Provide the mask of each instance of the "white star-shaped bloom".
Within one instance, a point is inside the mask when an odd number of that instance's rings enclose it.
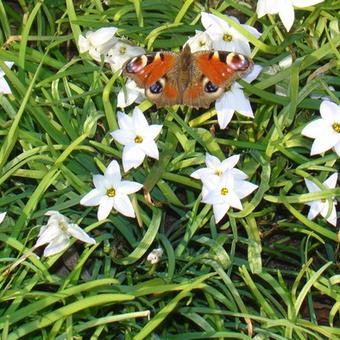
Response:
[[[69,245],[70,241],[70,237],[72,236],[83,242],[91,244],[95,244],[96,242],[93,238],[89,237],[86,232],[82,229],[76,224],[70,222],[68,218],[57,211],[49,211],[44,214],[49,216],[48,223],[40,228],[39,237],[34,247],[35,248],[39,247],[45,244],[48,244],[44,251],[44,256],[51,256],[60,252],[64,251]]]
[[[11,94],[12,92],[8,84],[8,83],[4,77],[5,75],[4,71],[1,68],[0,70],[0,94]],[[10,68],[12,67],[14,63],[13,62],[5,61],[6,66]]]
[[[197,30],[195,36],[189,38],[185,44],[184,45],[188,44],[192,53],[199,51],[209,50],[213,49],[213,42],[208,33]]]
[[[287,31],[289,31],[294,23],[295,15],[294,11],[294,7],[301,8],[311,6],[322,2],[325,0],[258,0],[257,7],[256,11],[259,18],[267,14],[278,14],[281,20]]]
[[[122,112],[118,112],[118,124],[121,129],[116,130],[111,133],[112,137],[119,143],[124,145],[122,158],[124,171],[128,171],[132,168],[137,168],[143,161],[146,155],[157,160],[159,157],[159,152],[156,144],[154,140],[160,133],[162,125],[149,125],[142,111],[136,106],[133,111],[132,118]]]
[[[229,123],[234,115],[235,111],[244,116],[253,118],[254,116],[252,108],[249,100],[244,93],[243,88],[239,83],[235,82],[231,86],[229,90],[224,93],[220,98],[218,98],[215,104],[215,109],[217,113],[217,117],[220,128],[222,129],[226,128]],[[243,81],[244,80],[250,83],[258,76],[262,69],[262,67],[258,65],[254,65],[253,69],[250,73],[243,77]]]
[[[330,206],[329,205],[329,200],[325,199],[317,200],[305,203],[311,207],[308,214],[308,218],[312,220],[319,214],[327,220],[331,225],[336,226],[337,224],[337,218],[335,206],[336,204],[335,200],[333,200],[331,210],[329,216],[328,214]],[[330,189],[335,188],[337,180],[338,174],[334,173],[327,179],[322,183],[325,187]],[[305,183],[310,193],[317,192],[321,191],[320,187],[313,182],[305,178]]]
[[[311,122],[301,131],[302,135],[315,139],[312,145],[311,151],[311,155],[314,155],[322,153],[332,148],[336,151],[337,155],[340,156],[340,106],[328,100],[323,100],[320,106],[320,110],[321,118]]]
[[[241,210],[243,209],[241,199],[247,196],[255,190],[258,186],[248,181],[239,179],[240,178],[235,177],[232,171],[227,171],[222,176],[206,175],[201,178],[205,192],[205,194],[202,198],[202,202],[213,206],[213,211],[216,223],[218,223],[225,215],[231,206],[232,207]]]
[[[130,105],[135,102],[137,103],[141,103],[145,98],[144,92],[145,93],[144,89],[138,87],[134,80],[128,79],[125,85],[125,88],[122,88],[119,92],[117,98],[117,107],[122,108],[124,108]]]
[[[103,57],[105,61],[105,56],[109,49],[114,46],[117,42],[117,38],[113,37],[119,28],[114,27],[104,27],[94,31],[90,31],[86,32],[85,36],[80,35],[78,40],[79,50],[80,53],[88,52],[93,59],[100,62],[102,57]]]
[[[94,175],[93,178],[95,189],[92,190],[81,199],[80,204],[87,206],[99,206],[97,216],[99,221],[107,218],[113,208],[122,214],[129,217],[135,217],[135,213],[131,202],[128,196],[129,195],[136,192],[144,186],[136,182],[124,180],[122,182],[119,165],[117,161],[113,159],[103,175]]]
[[[126,61],[134,57],[145,53],[145,50],[142,48],[137,46],[133,46],[122,41],[119,41],[111,47],[106,53],[105,61],[109,63],[112,71],[115,72],[122,69],[122,68]]]
[[[214,15],[209,13],[203,12],[201,15],[201,20],[202,24],[206,30],[205,32],[209,35],[213,42],[213,48],[217,50],[236,52],[249,56],[251,52],[249,44],[247,38],[240,33],[226,22],[218,17]],[[251,33],[257,38],[261,37],[261,33],[254,28],[248,25],[241,24],[241,26]],[[239,23],[238,19],[232,16],[231,19],[238,23]]]

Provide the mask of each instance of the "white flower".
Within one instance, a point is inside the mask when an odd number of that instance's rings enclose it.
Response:
[[[241,179],[246,179],[247,175],[241,170],[235,168],[235,165],[239,162],[240,155],[234,155],[226,159],[221,162],[218,158],[206,152],[206,157],[205,161],[207,166],[208,167],[199,169],[193,172],[190,176],[196,179],[201,179],[208,175],[222,176],[226,171],[231,171],[235,178]]]
[[[254,191],[258,186],[250,182],[235,177],[232,171],[227,171],[222,176],[206,175],[201,178],[205,192],[205,194],[202,198],[202,202],[213,205],[213,211],[216,223],[218,223],[225,215],[229,209],[231,207],[242,210],[243,208],[240,200]]]
[[[305,203],[311,207],[308,214],[308,218],[312,220],[319,214],[325,218],[332,225],[336,226],[337,222],[337,218],[335,206],[336,202],[333,201],[331,209],[329,216],[328,217],[329,205],[329,200],[325,199],[317,200]],[[330,189],[335,188],[337,180],[338,174],[334,173],[327,179],[322,183],[325,187]],[[321,189],[313,182],[305,178],[305,182],[309,192],[312,193],[321,191]]]
[[[206,30],[206,33],[209,35],[213,42],[213,49],[220,50],[236,52],[249,56],[251,51],[247,38],[240,33],[226,22],[215,15],[203,12],[201,15],[201,20],[202,24]],[[257,38],[262,34],[254,28],[248,25],[241,24],[241,26],[247,30]],[[237,23],[239,23],[238,19],[234,17],[229,17]]]
[[[105,61],[109,63],[112,71],[115,72],[118,70],[121,70],[122,67],[126,61],[134,57],[145,53],[145,50],[142,48],[137,46],[133,46],[121,41],[119,41],[111,47],[106,53]]]
[[[260,18],[266,14],[278,14],[281,20],[287,31],[289,31],[293,25],[295,16],[294,11],[294,7],[302,8],[314,5],[324,1],[325,0],[258,0],[257,7],[256,11],[259,18]]]
[[[163,249],[161,248],[158,248],[154,249],[148,254],[147,259],[151,264],[155,264],[159,262],[163,254]]]
[[[95,244],[96,242],[93,238],[89,237],[84,230],[80,228],[77,224],[71,223],[69,219],[65,216],[56,211],[49,211],[45,213],[46,216],[50,216],[46,225],[42,226],[39,233],[39,237],[34,247],[38,247],[45,244],[48,244],[44,251],[44,256],[50,256],[56,254],[65,250],[68,246],[70,242],[70,237],[72,236],[86,243]]]
[[[113,159],[103,175],[93,175],[93,182],[96,188],[92,190],[81,199],[80,204],[87,206],[99,206],[97,216],[99,221],[105,219],[110,213],[113,208],[122,214],[129,217],[135,217],[133,207],[128,195],[134,193],[142,188],[144,186],[137,182],[121,180],[121,175],[119,165],[117,161]]]
[[[117,107],[124,108],[130,105],[135,102],[137,103],[141,103],[145,98],[144,91],[145,90],[139,87],[138,87],[134,80],[128,79],[125,85],[125,88],[122,88],[119,92],[117,98]]]
[[[89,52],[90,56],[95,60],[99,62],[101,61],[101,57],[104,57],[108,50],[116,44],[117,40],[114,36],[118,29],[115,27],[104,27],[94,31],[89,31],[84,35],[86,36],[80,35],[78,41],[79,49],[80,53]]]
[[[321,102],[320,109],[321,119],[318,119],[308,124],[302,131],[302,135],[315,139],[312,145],[311,151],[311,155],[319,154],[324,152],[334,147],[335,152],[340,156],[340,106],[332,102],[326,100]]]
[[[137,168],[143,161],[146,155],[157,160],[159,158],[159,154],[157,146],[154,140],[160,133],[162,125],[149,125],[142,111],[136,106],[133,111],[132,118],[122,112],[118,112],[118,124],[120,129],[116,130],[111,133],[112,137],[119,143],[124,145],[122,158],[124,171],[126,172],[132,168]]]
[[[3,70],[1,68],[0,71],[0,94],[11,94],[12,92],[5,78],[4,79],[5,74]],[[5,61],[6,66],[10,68],[12,67],[14,63],[13,62]]]
[[[188,39],[186,43],[184,45],[188,44],[190,47],[192,53],[203,50],[209,50],[213,49],[213,42],[209,35],[205,32],[200,31],[196,29],[196,35]]]
[[[215,108],[217,113],[217,117],[220,128],[224,130],[231,120],[233,116],[235,111],[244,116],[249,117],[254,117],[253,112],[249,99],[244,94],[242,86],[235,81],[231,86],[229,90],[224,93],[215,103]],[[258,65],[254,65],[253,70],[247,75],[242,79],[250,83],[258,76],[262,69],[262,67]]]
[[[7,213],[8,212],[4,212],[0,213],[0,224],[3,222]]]

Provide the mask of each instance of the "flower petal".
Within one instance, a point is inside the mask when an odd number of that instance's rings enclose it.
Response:
[[[154,139],[159,135],[161,131],[163,126],[162,125],[154,124],[149,126],[148,125],[147,132],[147,136],[150,138]]]
[[[129,217],[135,217],[135,212],[134,212],[132,204],[128,196],[126,195],[120,195],[115,198],[113,202],[113,205],[116,210],[122,214]]]
[[[336,105],[336,104],[330,101],[326,100],[323,100],[320,106],[320,114],[323,119],[330,125],[332,125],[335,121],[340,122],[340,105]]]
[[[88,193],[80,200],[80,204],[86,206],[95,206],[99,205],[102,197],[103,197],[103,193],[97,189],[93,189]]]
[[[277,1],[269,0],[258,0],[257,5],[256,11],[259,18],[267,14],[275,14],[279,12],[279,8],[278,3]]]
[[[12,92],[7,82],[4,78],[0,78],[0,95],[1,93],[4,94],[11,94]]]
[[[117,193],[117,197],[119,195],[126,195],[134,193],[138,191],[142,188],[143,188],[143,184],[137,182],[124,180],[126,181],[122,181],[118,187],[116,189]]]
[[[142,143],[140,145],[141,150],[148,156],[154,159],[158,160],[159,158],[159,152],[156,144],[154,140],[150,139],[152,140],[146,140]]]
[[[314,141],[312,145],[311,151],[311,155],[314,155],[322,153],[330,149],[335,145],[336,142],[329,134],[316,138]]]
[[[112,209],[113,205],[114,198],[106,196],[103,196],[101,202],[100,202],[97,214],[98,221],[100,221],[106,219],[109,215]]]
[[[310,138],[314,138],[314,139],[320,136],[322,136],[324,131],[329,128],[329,127],[325,120],[321,119],[317,119],[309,123],[305,126],[301,132],[301,134],[305,136]]]
[[[3,222],[7,213],[8,212],[4,212],[0,213],[0,224]]]
[[[322,211],[320,213],[328,222],[334,226],[338,225],[337,224],[337,216],[335,206],[334,202],[332,205],[331,211],[329,215],[328,214],[329,203],[327,202],[326,202],[323,207]]]
[[[55,239],[51,242],[48,245],[45,249],[43,255],[46,257],[54,255],[63,251],[68,247],[70,242],[68,237],[64,234],[61,235],[61,236]]]
[[[132,168],[136,168],[141,165],[145,157],[145,153],[144,152],[138,145],[134,144],[135,145],[128,145],[124,147],[122,156],[123,168],[125,172],[129,171]]]
[[[95,244],[96,243],[95,239],[91,238],[85,231],[76,224],[72,224],[74,223],[68,225],[67,232],[71,235],[79,240],[83,241],[83,242],[91,244]]]
[[[288,1],[280,2],[279,7],[279,16],[281,20],[287,31],[287,32],[290,31],[291,28],[294,22],[295,17],[293,5],[291,4],[290,0]]]
[[[305,178],[304,179],[305,183],[309,192],[311,193],[315,192],[320,191],[319,185],[318,187],[314,182],[309,180]]]
[[[323,207],[323,205],[321,201],[320,200],[316,200],[316,201],[309,202],[310,208],[310,209],[307,216],[308,218],[308,219],[312,220],[318,215],[319,215]]]
[[[293,5],[294,6],[300,8],[312,6],[319,3],[323,2],[325,0],[291,0]]]
[[[232,100],[232,95],[227,92],[226,91],[215,103],[215,108],[217,113],[217,117],[220,128],[223,129],[227,127],[233,116],[235,111],[232,107],[231,109],[229,102],[231,97]]]
[[[102,45],[106,43],[113,38],[118,29],[119,28],[113,27],[104,27],[92,32],[88,32],[87,38],[93,46],[98,46]]]
[[[217,223],[221,221],[222,219],[226,214],[230,207],[229,205],[225,203],[220,203],[222,204],[214,204],[213,207],[213,211],[216,224]]]
[[[234,155],[222,161],[221,166],[222,170],[225,171],[225,170],[234,168],[235,166],[238,162],[240,158],[240,155]]]
[[[121,180],[121,174],[119,165],[117,161],[116,160],[112,160],[109,164],[105,171],[105,177],[110,177],[110,180],[114,182],[117,182]]]
[[[53,224],[49,226],[42,226],[39,235],[39,237],[35,245],[37,247],[38,247],[44,244],[52,242],[52,241],[61,235],[64,234],[59,227],[59,225],[57,224]]]
[[[247,181],[241,180],[243,181],[235,181],[234,190],[237,196],[241,199],[247,196],[252,193],[252,192],[258,188],[258,186],[248,181]]]
[[[329,179],[326,179],[323,183],[325,186],[331,189],[331,188],[335,188],[336,186],[338,175],[338,173],[333,173],[332,175],[327,178]]]

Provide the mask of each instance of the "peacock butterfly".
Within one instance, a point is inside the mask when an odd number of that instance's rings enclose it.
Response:
[[[146,96],[159,107],[163,107],[178,104],[182,104],[193,107],[200,108],[198,107],[208,108],[210,104],[221,96],[226,88],[230,86],[231,82],[239,78],[250,71],[253,66],[253,61],[246,56],[234,52],[218,51],[200,51],[192,53],[189,45],[187,43],[180,54],[173,52],[157,52],[138,56],[133,58],[126,62],[123,68],[123,73],[136,82],[139,87],[144,88]]]

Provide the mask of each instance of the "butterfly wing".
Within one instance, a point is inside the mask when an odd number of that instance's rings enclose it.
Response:
[[[232,82],[250,71],[253,66],[252,60],[246,56],[234,52],[218,51],[200,51],[192,54],[191,69],[191,80],[188,85],[183,94],[183,103],[189,106],[198,107],[209,107],[211,103],[220,97],[223,93],[225,88],[229,87]]]
[[[179,93],[177,85],[176,71],[178,67],[178,63],[179,55],[172,52],[156,52],[135,57],[131,59],[125,64],[123,69],[124,74],[136,82],[138,86],[144,88],[146,96],[159,107],[167,106],[177,104],[179,101]]]

